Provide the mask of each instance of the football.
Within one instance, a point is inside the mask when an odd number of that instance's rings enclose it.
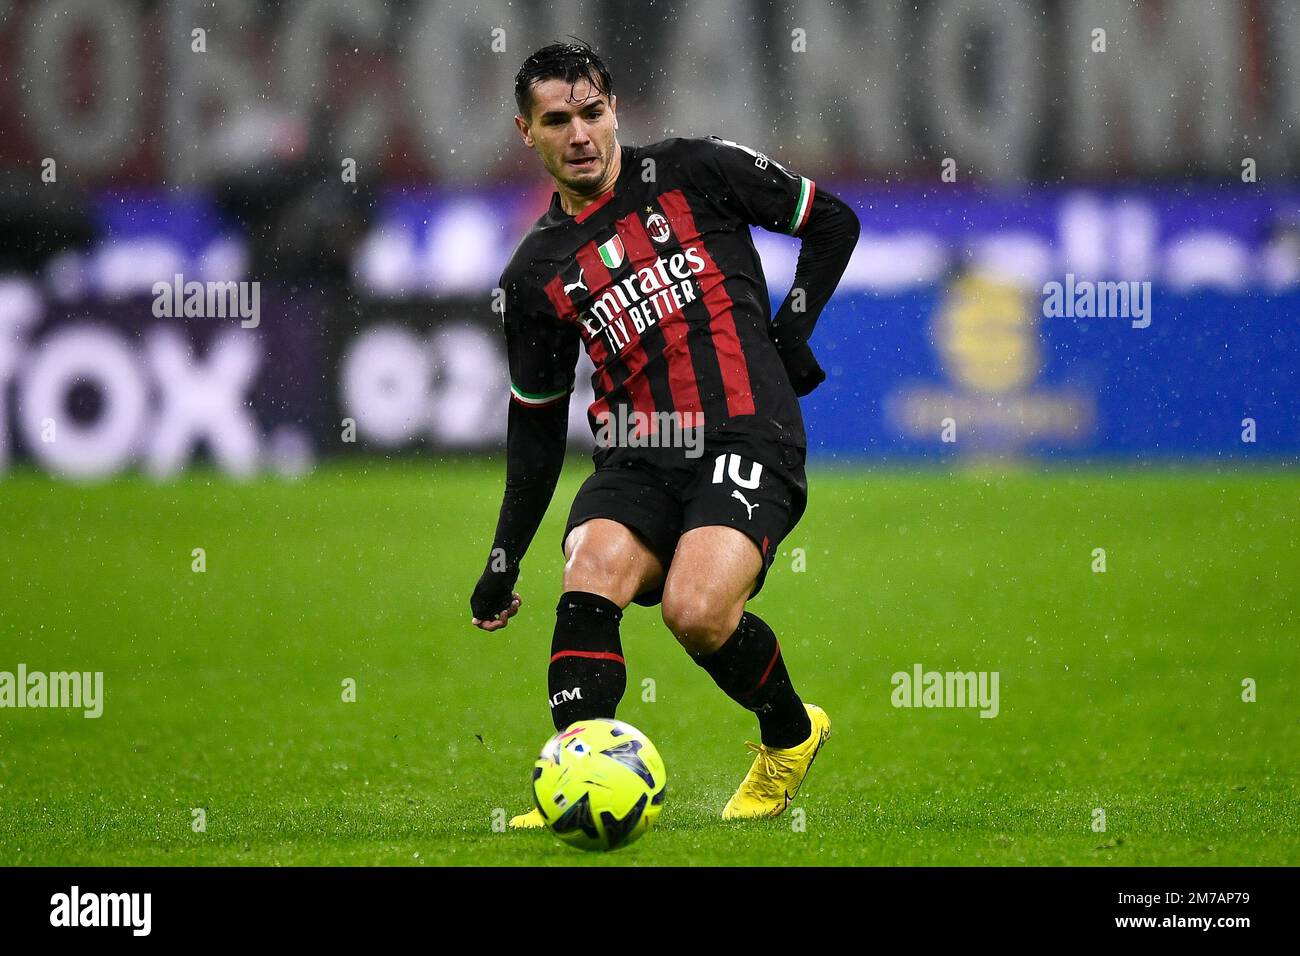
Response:
[[[662,758],[651,741],[632,725],[611,718],[575,722],[548,740],[535,763],[532,780],[535,803],[548,827],[564,842],[584,850],[610,850],[633,843],[648,831],[662,810],[665,795],[666,773]]]

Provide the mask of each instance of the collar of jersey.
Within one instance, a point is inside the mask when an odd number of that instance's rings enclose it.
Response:
[[[574,222],[580,224],[586,221],[596,212],[608,204],[619,191],[634,163],[632,157],[635,148],[627,145],[621,146],[621,167],[619,176],[611,189],[581,211],[575,216],[570,216],[562,208],[558,191],[554,192],[550,210],[552,219],[558,223]]]

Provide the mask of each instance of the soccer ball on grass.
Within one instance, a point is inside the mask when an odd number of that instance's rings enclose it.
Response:
[[[665,795],[666,771],[658,751],[646,736],[630,724],[612,719],[577,721],[548,740],[535,763],[533,773],[533,791],[536,804],[548,827],[565,843],[587,850],[610,850],[635,842],[651,827],[661,811]]]

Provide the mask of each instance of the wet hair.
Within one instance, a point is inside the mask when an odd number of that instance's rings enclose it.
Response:
[[[598,54],[584,41],[571,37],[574,42],[553,43],[536,51],[523,62],[515,78],[515,98],[520,114],[530,120],[533,101],[532,84],[549,79],[561,79],[571,85],[569,102],[577,102],[572,89],[580,79],[587,79],[597,92],[608,97],[612,91],[612,80],[608,70]]]

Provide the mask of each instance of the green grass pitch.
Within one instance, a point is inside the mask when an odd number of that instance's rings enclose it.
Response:
[[[775,627],[802,696],[827,708],[835,730],[795,806],[805,812],[759,823],[723,823],[719,811],[747,768],[757,726],[683,654],[653,609],[630,608],[623,629],[630,687],[619,714],[654,738],[669,767],[668,802],[656,828],[637,845],[600,857],[563,847],[547,832],[495,832],[494,813],[526,810],[531,760],[550,732],[544,675],[562,566],[557,536],[586,464],[572,462],[523,572],[521,616],[491,636],[470,628],[467,596],[485,557],[503,480],[500,461],[426,462],[332,465],[297,483],[266,478],[242,485],[204,472],[161,486],[140,477],[82,488],[21,471],[0,480],[0,669],[103,671],[106,704],[99,720],[66,710],[0,710],[0,864],[697,864],[1292,865],[1300,863],[1300,600],[1300,482],[1288,471],[1110,469],[993,473],[824,468],[811,472],[811,505],[752,607]],[[969,709],[894,709],[890,676],[919,663],[927,669],[999,672],[1000,715],[988,720]],[[193,548],[206,550],[206,573],[191,571]],[[1106,549],[1106,573],[1092,572],[1094,548]],[[1256,681],[1257,701],[1242,701],[1243,679]],[[342,701],[344,679],[356,680],[357,701]],[[206,811],[206,831],[192,829],[194,808]],[[1106,832],[1093,831],[1094,809],[1105,810]],[[804,548],[805,570],[793,571],[794,548]]]

